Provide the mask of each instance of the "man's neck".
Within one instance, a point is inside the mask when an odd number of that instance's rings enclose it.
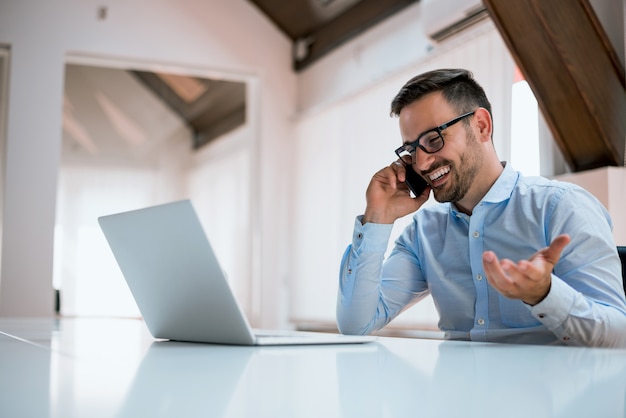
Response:
[[[486,168],[484,172],[485,174],[475,181],[477,187],[476,190],[470,192],[459,201],[454,203],[459,211],[468,215],[472,216],[473,210],[489,191],[503,172],[505,164],[497,160],[494,162],[490,163],[490,167]]]

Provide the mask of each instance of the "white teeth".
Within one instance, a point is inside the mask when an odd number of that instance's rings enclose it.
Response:
[[[429,175],[430,180],[433,181],[434,181],[448,173],[450,171],[450,167],[448,166],[446,166],[436,171]]]

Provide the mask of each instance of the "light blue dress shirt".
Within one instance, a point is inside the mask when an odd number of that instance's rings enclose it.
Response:
[[[418,210],[395,244],[388,258],[383,260],[393,225],[361,223],[361,216],[356,219],[352,244],[347,248],[341,264],[337,319],[340,332],[348,334],[368,334],[385,326],[406,308],[431,293],[440,317],[439,328],[451,339],[523,343],[626,347],[626,305],[621,276],[621,266],[612,235],[612,223],[604,207],[589,193],[576,185],[535,177],[524,177],[506,164],[501,176],[469,216],[460,212],[449,202]],[[528,258],[563,232],[572,238],[553,270],[551,288],[546,298],[534,307],[502,295],[487,282],[482,263],[482,252],[492,250],[499,257],[516,261]]]

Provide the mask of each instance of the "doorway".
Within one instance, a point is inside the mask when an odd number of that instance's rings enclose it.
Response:
[[[251,207],[255,197],[253,192],[256,125],[250,98],[254,95],[253,81],[246,77],[221,74],[201,69],[183,69],[171,66],[129,63],[81,57],[70,57],[65,68],[62,153],[57,196],[53,286],[60,293],[59,315],[69,316],[140,317],[139,312],[97,223],[98,216],[184,199],[191,199],[237,297],[247,315],[254,316],[255,284],[252,269],[254,247],[249,238],[253,223]]]

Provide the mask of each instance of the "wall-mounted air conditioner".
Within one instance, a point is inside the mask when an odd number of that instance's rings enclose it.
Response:
[[[435,42],[441,42],[490,17],[481,0],[423,0],[422,7],[422,14],[426,35]]]

